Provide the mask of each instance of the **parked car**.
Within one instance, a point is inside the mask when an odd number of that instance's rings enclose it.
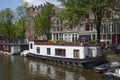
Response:
[[[118,54],[120,54],[120,44],[119,44],[117,45],[116,45],[115,49],[115,53]]]

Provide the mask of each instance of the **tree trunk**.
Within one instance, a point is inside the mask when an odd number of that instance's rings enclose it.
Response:
[[[98,23],[97,28],[97,43],[100,43],[100,25],[101,27],[100,23]]]
[[[100,43],[100,30],[102,17],[102,12],[101,8],[98,8],[96,15],[96,24],[97,36],[97,43]]]

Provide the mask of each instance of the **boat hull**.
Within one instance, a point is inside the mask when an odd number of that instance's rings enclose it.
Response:
[[[120,75],[119,74],[111,73],[108,73],[104,74],[104,77],[110,80],[120,80]]]
[[[93,68],[95,71],[99,72],[103,72],[107,71],[111,69],[114,69],[120,67],[120,63],[115,61],[116,62],[110,62],[100,65],[97,66]]]
[[[33,53],[30,53],[26,55],[29,56],[41,59],[55,62],[59,64],[61,63],[64,64],[68,64],[73,66],[77,66],[87,68],[93,68],[93,67],[101,64],[107,61],[105,57],[106,56],[100,56],[92,58],[80,59],[64,58],[58,57],[49,56],[39,55]]]

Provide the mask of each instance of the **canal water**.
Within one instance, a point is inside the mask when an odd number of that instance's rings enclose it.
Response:
[[[97,73],[90,69],[85,69],[78,67],[69,66],[58,64],[53,63],[48,61],[45,61],[29,57],[22,57],[18,55],[12,55],[4,54],[0,53],[0,80],[106,80],[101,73]]]

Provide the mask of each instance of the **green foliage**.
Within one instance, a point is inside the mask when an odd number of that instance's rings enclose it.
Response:
[[[52,17],[54,13],[54,8],[53,10],[54,5],[50,3],[46,3],[42,10],[42,12],[37,15],[34,20],[34,30],[36,35],[39,36],[46,35],[48,40],[51,38],[50,30],[52,22],[51,24],[51,17]]]
[[[91,43],[96,43],[96,40],[91,40]]]
[[[11,41],[12,40],[16,37],[21,37],[19,38],[24,39],[24,35],[26,27],[25,28],[25,23],[26,9],[27,3],[25,3],[20,6],[18,6],[16,10],[17,10],[16,13],[17,11],[16,15],[10,8],[7,8],[3,10],[0,11],[0,26],[1,24],[0,29],[0,34],[5,37],[5,38],[9,40],[10,43]]]
[[[15,35],[15,28],[13,27],[15,27],[13,23],[14,23],[14,16],[15,16],[13,11],[9,8],[7,8],[1,11],[0,12],[0,23],[1,27],[0,30],[0,34],[6,37],[9,41],[10,42],[11,38],[12,40]]]
[[[20,40],[24,40],[25,38],[24,34],[25,36],[26,25],[25,23],[26,19],[26,8],[28,4],[26,3],[24,3],[16,8],[17,20],[15,23],[17,31],[16,34],[17,38],[18,36]]]
[[[34,29],[37,35],[39,36],[43,34],[48,33],[46,32],[50,30],[50,29],[49,25],[50,27],[50,25],[46,23],[50,23],[50,21],[51,20],[47,19],[47,17],[41,14],[38,14],[36,19],[35,20],[35,25]]]
[[[17,30],[16,32],[16,36],[20,37],[24,36],[24,32],[26,28],[24,24],[23,26],[23,20],[19,19],[20,20],[16,21],[15,25]]]
[[[50,42],[54,42],[51,40],[47,41]]]

